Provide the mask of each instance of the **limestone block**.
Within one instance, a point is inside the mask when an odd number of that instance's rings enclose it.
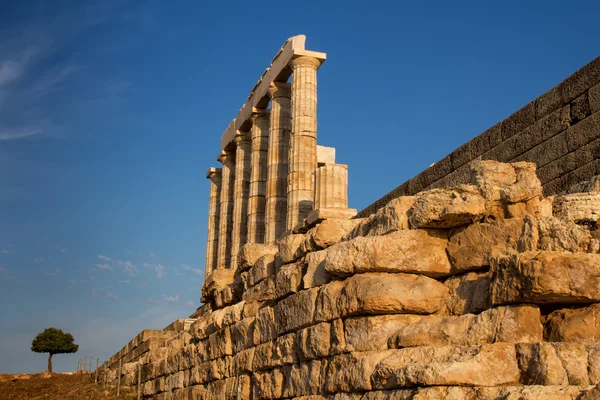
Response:
[[[535,342],[543,340],[543,329],[540,319],[540,312],[537,306],[522,305],[511,307],[501,307],[488,310],[476,315],[470,314],[457,317],[453,316],[449,317],[431,316],[425,317],[414,323],[403,327],[389,338],[389,348],[396,348],[422,346],[444,346],[448,345],[463,346],[481,345],[499,342]]]
[[[384,235],[399,230],[404,230],[409,229],[408,212],[416,200],[416,196],[402,196],[392,200],[373,214],[367,218],[361,219],[357,226],[351,231],[343,237],[344,241],[359,237]]]
[[[583,344],[571,343],[518,343],[516,347],[520,369],[522,370],[522,383],[527,384],[556,385],[585,385],[590,384],[588,374],[587,349]]]
[[[214,359],[222,357],[226,355],[232,355],[232,345],[230,333],[230,328],[225,328],[220,330],[209,336],[208,349],[210,359]]]
[[[383,360],[393,354],[393,350],[379,352],[358,352],[334,356],[329,361],[324,386],[324,393],[349,392],[359,392],[372,390],[372,375],[377,365]]]
[[[517,180],[516,172],[512,165],[491,160],[476,160],[470,164],[471,179],[471,183],[480,188],[482,193],[486,199],[494,201],[501,199],[500,189],[515,184]]]
[[[410,224],[412,228],[440,228],[444,229],[457,227],[479,221],[486,214],[486,203],[483,197],[480,195],[477,187],[468,185],[463,185],[453,188],[449,188],[433,189],[419,194],[413,205],[408,212]]]
[[[491,308],[491,292],[490,290],[491,280],[489,272],[479,273],[472,272],[466,274],[447,278],[444,284],[449,290],[449,296],[444,308],[440,313],[442,315],[459,315],[477,313]]]
[[[547,316],[545,326],[545,339],[550,342],[600,342],[600,304],[594,304],[587,307],[572,309],[564,309],[556,310]]]
[[[252,387],[253,399],[260,400],[276,399],[281,398],[283,394],[284,376],[280,369],[275,369],[264,372],[255,372],[252,377]]]
[[[345,337],[347,350],[352,352],[357,351],[388,350],[388,340],[395,332],[404,327],[418,322],[423,316],[407,314],[392,314],[390,315],[355,317],[347,318],[344,322]]]
[[[235,324],[230,327],[231,334],[232,346],[233,353],[239,352],[252,346],[253,342],[254,332],[256,320],[253,316],[250,318],[246,318]]]
[[[261,309],[260,309],[256,315],[255,326],[253,333],[253,344],[258,345],[274,339],[277,337],[277,329],[275,321],[275,312],[273,307],[266,307]]]
[[[276,275],[275,282],[275,294],[276,298],[280,298],[296,292],[302,288],[302,280],[305,268],[305,264],[302,260],[295,263],[284,265],[280,268]]]
[[[232,363],[232,373],[235,375],[239,375],[245,373],[251,373],[253,370],[253,361],[255,352],[255,348],[251,346],[251,348],[238,352],[233,356]]]
[[[302,257],[305,254],[301,248],[304,241],[304,235],[300,234],[290,234],[281,238],[278,243],[279,249],[279,256],[281,260],[284,264],[290,263],[295,261]]]
[[[253,368],[255,371],[269,369],[295,363],[297,362],[295,336],[294,332],[286,335],[278,337],[277,339],[262,344],[256,347],[253,363]]]
[[[254,266],[261,257],[268,255],[275,255],[278,251],[277,246],[273,245],[262,244],[254,243],[248,243],[241,248],[238,254],[238,268],[243,271],[247,270]]]
[[[288,297],[278,302],[274,307],[276,327],[279,335],[308,326],[312,324],[315,311],[315,306],[317,295],[319,288],[314,288],[303,290]]]
[[[348,221],[354,225],[358,224],[360,222],[358,219],[354,219],[357,213],[357,209],[347,208],[324,208],[312,210],[307,216],[302,225],[298,225],[303,229],[309,229],[322,222],[329,219],[344,221]]]
[[[578,223],[596,223],[600,217],[600,193],[575,193],[556,197],[554,201],[553,210],[555,216],[561,219]]]
[[[330,335],[331,345],[329,349],[329,354],[332,355],[340,354],[346,351],[347,345],[345,337],[344,326],[342,319],[336,319],[331,322],[330,331]]]
[[[242,296],[246,302],[257,301],[264,301],[273,300],[275,297],[275,284],[274,277],[269,277],[262,280],[254,286],[245,291]]]
[[[560,219],[553,217],[543,218],[538,219],[539,243],[538,249],[548,251],[559,251],[582,252],[587,252],[590,246],[591,239],[591,235],[588,229],[578,225],[572,221]]]
[[[317,156],[318,164],[335,164],[336,150],[334,147],[329,147],[318,145],[317,146]]]
[[[508,203],[515,203],[524,202],[534,198],[535,197],[543,197],[543,189],[541,183],[536,174],[536,167],[535,163],[527,162],[517,162],[510,164],[514,169],[516,177],[516,182],[511,185],[501,187],[501,199]]]
[[[298,354],[301,361],[306,361],[320,358],[324,358],[328,356],[331,345],[331,323],[323,322],[309,327],[296,332],[296,345],[298,350]]]
[[[536,386],[519,386],[485,387],[442,386],[367,392],[361,398],[361,400],[485,400],[489,399],[502,400],[592,400],[593,398],[580,397],[588,391],[589,386]]]
[[[284,369],[286,378],[283,392],[283,396],[287,398],[302,399],[308,400],[312,397],[314,399],[321,396],[300,397],[317,393],[321,393],[327,365],[326,360],[316,360],[305,363],[290,365]]]
[[[496,305],[523,302],[542,304],[561,303],[580,303],[600,301],[600,254],[578,254],[558,252],[548,252],[538,251],[499,257],[493,260],[491,269],[492,277],[491,283],[492,303]]]
[[[479,223],[471,225],[453,234],[450,238],[447,250],[454,272],[459,272],[482,268],[489,265],[493,253],[498,252],[503,253],[509,250],[522,252],[536,249],[538,237],[536,222],[530,219],[512,218],[496,220],[490,223]],[[423,251],[428,250],[425,245]]]
[[[589,343],[584,345],[588,354],[588,370],[590,382],[593,384],[600,381],[600,344],[596,343]]]
[[[345,235],[355,227],[358,222],[354,220],[328,219],[325,219],[318,225],[307,232],[303,245],[303,248],[306,253],[327,248],[339,242],[342,238]]]
[[[251,287],[255,285],[267,277],[275,275],[275,269],[276,264],[275,259],[275,255],[269,254],[260,258],[256,261],[254,265],[249,271],[249,283]]]
[[[204,297],[212,297],[216,291],[221,290],[234,283],[234,270],[230,269],[217,269],[212,272],[206,276],[205,281],[202,287],[202,293]]]
[[[454,346],[434,347],[416,347],[397,350],[388,350],[388,355],[377,364],[371,376],[371,381],[374,389],[384,389],[399,388],[409,386],[455,385],[462,386],[498,386],[518,383],[520,376],[514,345],[506,343],[497,343],[480,346],[474,346],[458,347]]]
[[[303,288],[306,289],[323,285],[331,281],[331,276],[325,271],[325,260],[328,249],[309,253],[305,256],[306,271],[303,278]]]
[[[432,277],[444,276],[450,274],[450,264],[446,254],[447,236],[445,231],[401,230],[384,236],[358,237],[350,241],[340,243],[329,248],[325,260],[325,270],[328,274],[336,276],[346,276],[358,273],[373,272],[398,272],[420,274]]]

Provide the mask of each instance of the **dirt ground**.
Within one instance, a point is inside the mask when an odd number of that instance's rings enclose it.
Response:
[[[50,378],[40,374],[31,375],[21,374],[13,375],[0,375],[0,399],[3,400],[47,400],[73,400],[77,399],[104,400],[132,400],[137,399],[137,395],[127,388],[121,388],[121,395],[116,397],[116,388],[104,388],[102,384],[95,384],[93,378],[88,374],[76,374],[72,375],[60,374],[52,374]]]

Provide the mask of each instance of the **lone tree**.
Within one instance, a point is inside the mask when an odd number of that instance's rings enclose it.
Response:
[[[74,343],[74,339],[72,335],[68,333],[63,333],[62,330],[54,328],[47,328],[41,333],[40,333],[33,339],[31,349],[33,352],[44,353],[49,353],[48,362],[48,372],[52,373],[52,356],[58,354],[75,353],[78,349],[78,345]]]

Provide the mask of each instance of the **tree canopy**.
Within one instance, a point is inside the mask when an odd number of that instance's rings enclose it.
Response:
[[[48,371],[52,373],[52,366],[51,359],[54,354],[76,353],[78,349],[78,345],[74,343],[74,337],[69,333],[64,333],[62,330],[54,328],[47,328],[33,339],[31,349],[33,352],[44,353],[49,353],[48,364]]]

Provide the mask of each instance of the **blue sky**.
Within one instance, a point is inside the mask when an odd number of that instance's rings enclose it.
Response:
[[[600,54],[599,2],[583,1],[570,5],[557,1],[426,1],[418,2],[366,1],[242,2],[128,2],[115,0],[102,2],[60,1],[0,2],[0,304],[0,373],[40,371],[45,368],[45,356],[28,350],[33,336],[50,325],[72,333],[80,345],[79,354],[55,356],[56,371],[74,370],[78,359],[89,354],[104,361],[144,328],[162,328],[175,319],[190,315],[198,305],[204,270],[208,189],[204,174],[217,160],[220,136],[280,46],[292,35],[307,34],[307,48],[328,53],[328,60],[319,71],[319,143],[337,148],[337,162],[349,164],[350,206],[361,209],[550,88]]]

